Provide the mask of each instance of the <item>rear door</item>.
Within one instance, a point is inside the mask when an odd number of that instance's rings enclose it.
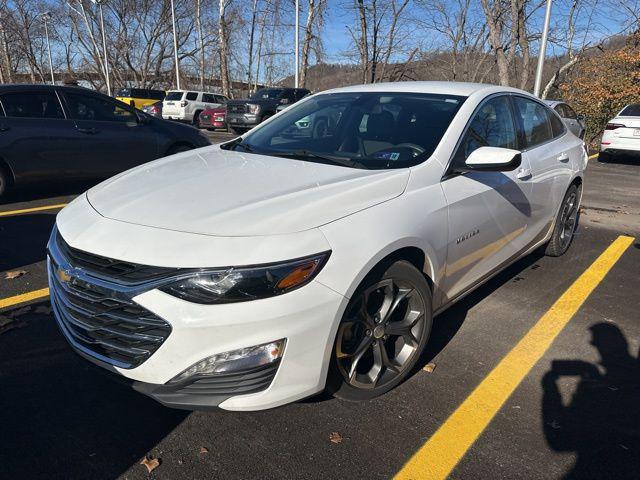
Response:
[[[10,166],[18,181],[24,181],[48,179],[60,179],[79,176],[72,158],[77,147],[74,142],[75,132],[74,123],[66,117],[60,101],[54,89],[31,89],[26,88],[0,94],[0,102],[3,106],[0,110],[0,155]]]
[[[529,166],[527,159],[523,158],[520,168],[509,172],[467,172],[463,174],[453,173],[458,167],[462,167],[471,152],[483,146],[508,148],[516,150],[520,147],[510,99],[506,94],[487,98],[476,110],[460,141],[446,174],[441,183],[449,207],[449,228],[448,249],[444,288],[446,297],[452,299],[515,256],[526,247],[530,237],[531,209],[530,203],[531,185],[530,177],[526,175]]]
[[[140,123],[134,109],[103,95],[64,90],[64,97],[67,110],[76,127],[77,148],[74,157],[79,169],[91,176],[108,176],[154,159],[159,157],[157,136],[151,124]]]
[[[531,170],[532,193],[531,198],[531,213],[532,227],[539,237],[543,237],[547,233],[559,205],[564,196],[572,174],[572,168],[571,157],[581,154],[580,141],[574,137],[566,135],[566,130],[562,121],[545,105],[529,97],[514,95],[513,100],[518,126],[521,132],[523,143],[523,157],[529,162]]]

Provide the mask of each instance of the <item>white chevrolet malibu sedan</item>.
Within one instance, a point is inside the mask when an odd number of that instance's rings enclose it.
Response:
[[[167,406],[191,409],[218,407],[230,410],[268,409],[325,391],[347,400],[369,399],[391,390],[410,375],[429,339],[433,317],[517,259],[542,246],[552,256],[561,256],[569,247],[577,225],[586,156],[582,141],[570,134],[557,114],[536,98],[520,90],[487,85],[440,82],[413,82],[347,87],[314,95],[282,112],[244,136],[227,143],[173,155],[115,176],[76,199],[59,214],[47,248],[53,310],[61,331],[77,353]]]

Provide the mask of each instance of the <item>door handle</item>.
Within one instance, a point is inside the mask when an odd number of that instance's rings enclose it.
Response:
[[[558,161],[562,162],[566,162],[569,160],[569,156],[568,153],[561,153],[557,158]]]
[[[8,131],[10,128],[9,126],[0,124],[0,132]]]
[[[89,134],[95,134],[99,132],[100,131],[95,128],[78,128],[77,130],[82,133]]]
[[[528,179],[532,177],[532,174],[530,169],[523,169],[525,168],[518,170],[516,177],[520,180],[524,180]]]

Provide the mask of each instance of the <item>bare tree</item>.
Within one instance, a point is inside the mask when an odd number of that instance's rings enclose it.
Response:
[[[314,31],[318,32],[323,23],[324,12],[326,7],[326,0],[308,0],[308,6],[307,17],[305,27],[305,31],[302,48],[302,52],[300,76],[300,84],[303,88],[306,86],[307,74],[309,66],[309,60],[311,48],[311,44],[314,39],[318,41],[320,40],[320,36],[315,34]]]
[[[232,97],[228,59],[229,61],[229,42],[228,29],[226,17],[226,11],[232,0],[219,0],[218,34],[219,46],[220,70],[220,75],[222,87],[222,92],[225,96]]]

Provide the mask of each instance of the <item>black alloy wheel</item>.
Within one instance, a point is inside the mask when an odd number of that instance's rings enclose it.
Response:
[[[411,373],[426,345],[432,326],[431,292],[424,275],[409,262],[402,260],[388,265],[381,275],[375,273],[367,277],[351,299],[344,314],[336,336],[327,384],[329,392],[340,398],[351,400],[362,400],[376,397],[392,389],[406,379]]]
[[[560,208],[556,221],[555,227],[550,240],[546,247],[545,254],[549,256],[557,257],[563,255],[568,249],[572,241],[579,222],[579,205],[581,188],[573,183],[566,193]]]

